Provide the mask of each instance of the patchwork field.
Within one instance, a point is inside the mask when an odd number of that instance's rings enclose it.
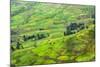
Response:
[[[28,2],[11,0],[11,66],[19,66],[34,65],[49,64],[68,63],[76,62],[93,61],[95,60],[95,6],[91,5],[81,5],[63,4],[46,3],[34,2]]]

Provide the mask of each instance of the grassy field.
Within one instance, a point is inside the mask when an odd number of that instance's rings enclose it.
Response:
[[[11,65],[14,66],[19,66],[34,65],[49,64],[68,63],[76,62],[93,61],[95,60],[95,6],[91,5],[81,5],[63,4],[46,3],[32,2],[27,2],[11,0]]]

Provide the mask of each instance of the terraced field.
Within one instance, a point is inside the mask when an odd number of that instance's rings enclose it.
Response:
[[[49,64],[68,63],[76,62],[93,61],[95,60],[95,6],[91,5],[81,5],[63,4],[46,3],[34,2],[28,2],[11,0],[11,65],[14,66],[19,66],[34,65]]]

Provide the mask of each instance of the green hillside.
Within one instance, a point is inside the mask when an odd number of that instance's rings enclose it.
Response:
[[[95,6],[91,5],[79,5],[63,4],[45,3],[35,2],[31,2],[17,1],[13,0],[12,2],[11,0],[11,65],[14,66],[32,65],[49,64],[68,63],[75,62],[94,61],[95,59]]]

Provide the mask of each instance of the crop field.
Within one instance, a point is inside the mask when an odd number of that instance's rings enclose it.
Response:
[[[48,3],[38,2],[34,2],[11,0],[11,20],[10,24],[11,28],[11,67],[20,66],[38,65],[51,64],[69,63],[78,62],[84,62],[95,61],[95,6],[93,5],[80,5],[68,4]]]

